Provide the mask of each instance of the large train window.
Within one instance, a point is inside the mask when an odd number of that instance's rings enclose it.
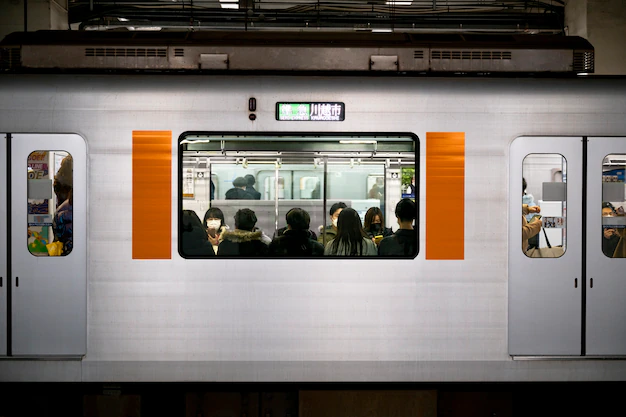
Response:
[[[27,204],[28,214],[27,232],[28,236],[27,244],[28,250],[33,256],[66,256],[72,251],[73,237],[73,161],[71,155],[63,151],[49,151],[39,150],[29,153],[27,164],[28,190]]]
[[[626,161],[626,155],[622,154],[610,154],[605,157],[603,161],[602,184],[602,250],[605,256],[611,258],[621,258],[626,256],[626,248],[624,244],[624,238],[626,230],[626,187],[625,183]]]
[[[395,256],[414,258],[417,254],[417,212],[415,186],[417,139],[414,135],[318,135],[312,136],[290,135],[184,133],[180,139],[180,202],[179,253],[185,258],[224,257],[262,257]]]
[[[567,161],[561,154],[529,154],[523,159],[522,218],[522,251],[529,257],[557,258],[563,255],[566,249],[567,177]]]

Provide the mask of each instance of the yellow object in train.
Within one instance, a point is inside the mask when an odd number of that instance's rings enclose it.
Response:
[[[34,241],[27,245],[30,252],[31,253],[46,252],[46,246],[45,241],[43,241],[39,239],[35,239]]]
[[[63,247],[63,243],[58,241],[56,241],[46,245],[46,247],[48,251],[49,256],[58,256],[62,255]]]
[[[31,253],[46,253],[47,251],[46,245],[47,241],[38,232],[28,229],[29,238],[32,237],[35,239],[30,243],[28,244],[28,248]]]

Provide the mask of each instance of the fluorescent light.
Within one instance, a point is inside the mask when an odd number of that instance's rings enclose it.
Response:
[[[378,142],[374,140],[340,140],[339,143],[342,144],[375,144]]]
[[[403,6],[407,6],[411,5],[412,1],[402,1],[392,0],[388,0],[387,2],[386,0],[386,5]]]
[[[238,0],[219,0],[220,2],[221,7],[227,9],[239,9]]]
[[[372,29],[372,32],[375,33],[391,33],[392,31],[392,29]]]

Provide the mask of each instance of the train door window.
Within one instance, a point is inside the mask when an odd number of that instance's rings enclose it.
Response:
[[[299,185],[298,190],[300,199],[319,199],[321,196],[321,183],[320,178],[308,176],[301,176],[298,181]]]
[[[262,190],[261,195],[264,200],[277,200],[292,199],[291,186],[291,178],[285,176],[280,174],[277,177],[273,171],[265,171],[259,172],[259,176],[262,180],[260,188]]]
[[[523,187],[522,194],[522,252],[529,257],[540,257],[557,258],[563,255],[566,249],[567,223],[567,161],[561,154],[529,154],[524,158],[522,166]]]
[[[603,159],[602,174],[602,251],[607,258],[622,258],[626,257],[626,245],[624,241],[626,240],[626,195],[625,188],[626,154],[610,154]]]
[[[72,156],[68,153],[61,151],[47,151],[40,150],[29,153],[27,163],[27,176],[28,180],[27,203],[28,214],[27,221],[27,249],[33,256],[66,256],[71,253],[73,246],[73,164]]]
[[[309,218],[308,236],[324,245],[334,238],[337,229],[333,224],[343,207],[355,209],[359,223],[366,226],[368,254],[377,255],[377,244],[396,229],[395,207],[405,194],[399,179],[400,170],[409,167],[414,173],[417,145],[413,135],[395,136],[358,136],[317,135],[308,137],[285,135],[231,134],[182,134],[180,142],[180,197],[179,252],[183,257],[228,256],[255,257],[253,253],[229,252],[224,243],[239,233],[235,218],[239,211],[252,212],[256,220],[252,230],[260,235],[260,240],[268,245],[286,230],[287,214],[294,208],[304,209]],[[193,244],[205,246],[204,239],[212,243],[213,251],[204,255],[196,254],[192,241],[190,222],[201,225],[197,236],[207,233]],[[208,211],[215,215],[217,208],[223,221],[223,228],[218,241],[206,221]],[[412,243],[409,247],[417,249],[417,233],[410,232],[408,236]],[[386,175],[390,170],[395,172],[394,180],[386,179]],[[415,195],[411,194],[412,205],[416,218]],[[405,257],[413,258],[417,252],[409,250]]]

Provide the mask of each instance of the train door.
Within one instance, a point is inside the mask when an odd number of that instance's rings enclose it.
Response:
[[[626,163],[626,138],[604,137],[589,137],[588,141],[587,168],[587,252],[585,294],[586,295],[585,350],[587,355],[626,355],[626,326],[624,322],[626,315],[626,215],[625,179]]]
[[[624,303],[626,296],[626,138],[592,137],[555,138],[523,137],[515,140],[511,146],[510,172],[509,291],[509,353],[514,356],[521,355],[626,356],[626,326],[622,325],[626,314]],[[540,207],[540,212],[528,208]]]
[[[7,353],[12,356],[80,356],[86,353],[86,146],[82,137],[72,134],[7,134],[6,160],[4,166],[10,165],[9,176],[4,183],[10,187],[5,198],[11,198],[7,213],[3,212],[4,218],[11,218],[8,231],[10,253],[6,261],[10,275],[7,280],[7,328]]]
[[[582,236],[583,156],[582,137],[520,137],[513,142],[510,149],[509,266],[509,353],[514,356],[552,355],[581,355],[582,313]],[[541,207],[541,213],[535,213],[527,207]]]
[[[2,134],[0,144],[0,243],[0,247],[6,247],[7,249],[0,249],[0,356],[5,356],[7,353],[7,292],[8,285],[7,266],[7,251],[9,246],[7,240],[7,227],[8,223],[7,218],[7,182],[5,178],[7,172],[5,167],[7,166],[7,148],[6,135]]]

